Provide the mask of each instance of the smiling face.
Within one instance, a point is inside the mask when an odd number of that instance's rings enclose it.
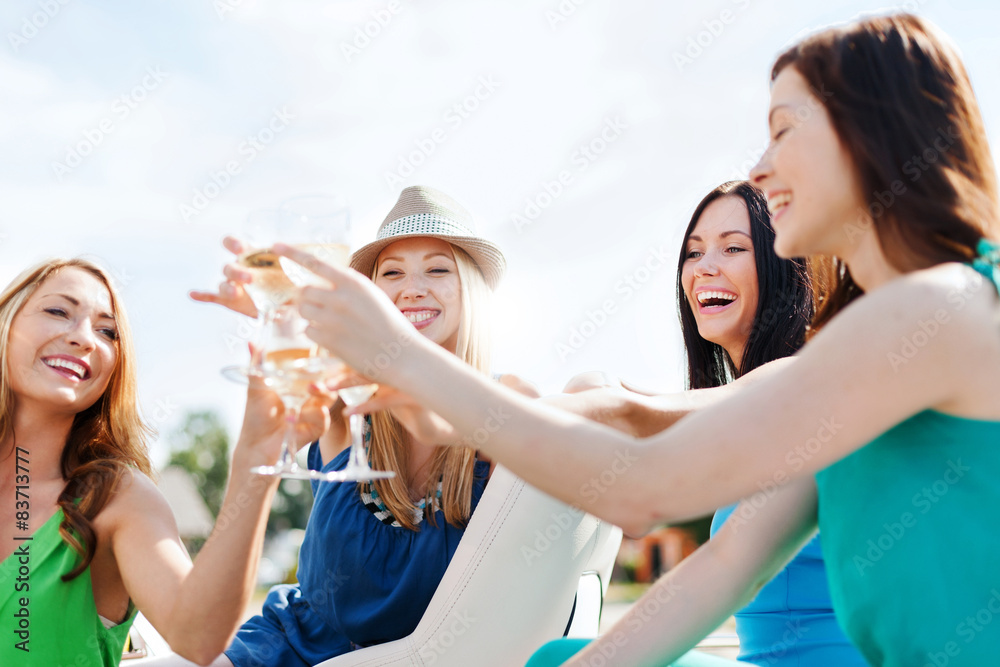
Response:
[[[413,237],[394,242],[382,250],[376,262],[375,284],[384,291],[421,334],[454,354],[457,348],[458,332],[462,319],[461,283],[451,245],[443,240],[427,237]]]
[[[776,235],[775,250],[779,256],[787,258],[820,254],[844,256],[853,237],[871,232],[872,226],[867,218],[853,162],[836,133],[826,108],[812,93],[806,80],[793,66],[787,66],[778,74],[773,84],[769,117],[770,146],[750,173],[750,180],[766,194]]]
[[[77,414],[94,404],[106,390],[118,359],[117,330],[109,291],[99,279],[87,271],[73,267],[65,267],[45,279],[28,299],[12,321],[9,333],[7,359],[11,388],[20,406],[35,403],[64,414]]]
[[[758,281],[748,211],[741,197],[724,195],[707,206],[685,242],[684,259],[681,274],[681,282],[686,299],[693,312],[699,333],[703,338],[724,348],[735,366],[739,368],[758,305]]]

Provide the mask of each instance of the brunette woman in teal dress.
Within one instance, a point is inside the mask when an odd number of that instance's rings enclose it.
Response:
[[[639,535],[659,523],[683,521],[745,497],[747,524],[738,529],[728,521],[712,540],[657,583],[618,624],[567,664],[669,665],[748,600],[821,528],[837,621],[871,664],[890,667],[935,664],[959,667],[993,664],[1000,649],[995,615],[1000,611],[1000,573],[994,563],[1000,540],[994,515],[1000,500],[1000,214],[994,165],[972,86],[955,48],[935,27],[919,17],[903,14],[863,19],[807,38],[781,55],[773,68],[768,147],[750,178],[768,197],[780,257],[805,256],[826,264],[828,293],[813,322],[818,330],[792,360],[740,391],[723,386],[725,399],[689,415],[661,434],[643,440],[505,392],[422,340],[407,348],[377,379],[409,395],[407,426],[440,443],[474,431],[489,408],[509,416],[481,449],[527,481]],[[335,283],[332,289],[306,288],[299,309],[312,323],[311,336],[353,365],[371,357],[409,325],[370,285],[338,268],[318,265],[290,247],[279,251],[307,263]],[[447,422],[411,418],[414,400]],[[616,478],[595,495],[588,483],[610,469]],[[438,380],[430,391],[421,380],[432,375]]]

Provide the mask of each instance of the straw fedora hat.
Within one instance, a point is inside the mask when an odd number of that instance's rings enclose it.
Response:
[[[506,261],[499,247],[476,234],[474,218],[466,209],[448,195],[427,186],[412,186],[403,189],[396,203],[379,228],[375,241],[360,248],[351,256],[350,267],[367,276],[371,276],[378,256],[385,247],[398,240],[414,237],[429,237],[442,239],[464,250],[478,266],[490,290],[495,290],[506,268]]]

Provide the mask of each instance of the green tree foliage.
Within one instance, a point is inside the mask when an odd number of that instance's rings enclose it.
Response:
[[[228,476],[229,466],[228,455],[229,437],[217,414],[211,411],[198,411],[185,414],[182,425],[169,437],[171,452],[168,466],[178,466],[186,470],[191,476],[213,516],[218,516],[224,495]]]
[[[214,517],[218,515],[224,497],[229,471],[229,437],[218,415],[213,411],[194,411],[185,414],[181,426],[169,436],[171,453],[168,465],[175,465],[187,470]],[[279,486],[272,507],[267,529],[268,535],[291,528],[305,528],[313,500],[309,483],[285,479]]]

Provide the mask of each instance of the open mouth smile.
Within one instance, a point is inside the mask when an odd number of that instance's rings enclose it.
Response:
[[[768,208],[771,214],[772,218],[777,218],[785,210],[792,200],[792,195],[788,192],[782,192],[771,195],[767,199]]]
[[[403,313],[414,327],[419,330],[427,327],[440,315],[440,311],[431,309],[423,309],[419,310],[411,310],[403,311]]]
[[[699,306],[698,310],[702,313],[708,314],[720,312],[733,304],[738,297],[735,293],[712,290],[706,290],[696,294],[696,298]]]
[[[91,371],[88,365],[81,361],[64,356],[56,356],[52,357],[47,357],[42,360],[46,365],[65,377],[82,381],[87,379],[91,376]]]

